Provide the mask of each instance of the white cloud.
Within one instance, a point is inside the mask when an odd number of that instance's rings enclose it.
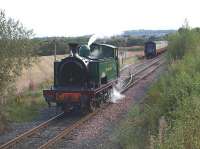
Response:
[[[200,26],[200,18],[198,10],[199,3],[198,0],[169,0],[165,1],[161,0],[122,0],[19,0],[15,1],[11,0],[0,0],[0,8],[5,9],[7,15],[13,18],[18,19],[28,28],[32,28],[36,34],[36,36],[68,36],[75,35],[94,34],[92,33],[109,35],[111,34],[130,29],[176,29],[181,26],[185,18],[188,18],[190,25],[194,27],[196,26]]]

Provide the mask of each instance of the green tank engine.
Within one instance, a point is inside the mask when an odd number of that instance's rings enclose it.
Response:
[[[93,111],[93,109],[98,107],[101,103],[106,101],[109,98],[111,91],[119,76],[118,50],[115,46],[104,44],[99,44],[93,43],[89,48],[87,45],[69,44],[71,52],[71,56],[65,58],[60,61],[56,61],[54,64],[54,84],[52,88],[47,90],[44,90],[43,93],[45,99],[50,106],[53,101],[59,106],[66,110],[77,108],[83,111]]]

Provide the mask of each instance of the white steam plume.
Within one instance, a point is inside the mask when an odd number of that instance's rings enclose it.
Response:
[[[94,34],[94,35],[91,36],[88,42],[88,46],[89,48],[91,44],[96,41],[97,37],[98,36]]]
[[[98,58],[101,54],[102,52],[98,50],[95,50],[91,52],[91,57],[96,58]]]
[[[111,102],[114,103],[118,103],[119,101],[120,100],[124,98],[125,96],[119,92],[116,88],[113,88],[111,95]]]

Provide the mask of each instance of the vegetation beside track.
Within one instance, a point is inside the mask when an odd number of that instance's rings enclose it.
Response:
[[[5,129],[6,125],[7,127],[6,114],[4,108],[7,103],[9,98],[14,94],[15,89],[16,89],[14,84],[15,80],[21,73],[23,68],[25,68],[30,67],[31,63],[35,60],[34,49],[35,44],[29,39],[33,36],[33,32],[32,30],[28,30],[18,21],[16,21],[11,18],[6,17],[5,13],[4,11],[0,9],[0,132]]]
[[[122,68],[127,65],[132,64],[137,62],[138,60],[136,56],[132,56],[130,57],[126,57],[128,58],[121,60],[123,59],[119,59],[120,67],[121,68]],[[123,61],[123,62],[122,63],[122,61]]]
[[[47,105],[43,97],[42,90],[43,92],[43,89],[48,87],[53,83],[49,81],[47,81],[42,83],[33,90],[27,90],[22,93],[15,96],[13,96],[13,98],[9,100],[9,104],[8,102],[4,107],[4,111],[5,111],[7,115],[7,119],[12,122],[25,122],[30,121],[37,117],[41,108],[47,106]]]
[[[143,51],[144,49],[144,47],[142,46],[133,46],[129,47],[119,47],[119,51],[124,51],[122,50],[129,51]]]
[[[169,49],[167,53],[168,65],[166,71],[155,84],[153,84],[143,102],[133,107],[130,111],[127,118],[116,132],[117,140],[123,148],[132,149],[143,149],[147,148],[168,149],[174,148],[178,149],[199,148],[200,144],[199,138],[200,138],[200,71],[200,28],[190,29],[187,24],[184,27],[180,28],[178,32],[168,37],[170,42]]]

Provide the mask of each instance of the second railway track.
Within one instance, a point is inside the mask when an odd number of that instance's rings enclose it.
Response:
[[[20,135],[4,144],[0,146],[0,149],[11,148],[40,148],[38,149],[48,148],[59,141],[60,140],[64,137],[68,135],[74,130],[97,114],[98,112],[102,110],[102,108],[106,108],[110,104],[107,104],[100,108],[94,112],[87,115],[83,117],[80,117],[76,119],[73,118],[71,122],[66,122],[62,121],[62,117],[65,115],[62,113],[54,117],[34,128]],[[161,65],[163,64],[162,56],[158,56],[160,57],[150,60],[147,60],[141,63],[139,63],[135,65],[130,65],[126,68],[121,71],[122,73],[121,77],[119,78],[121,83],[119,83],[118,89],[122,93],[129,89],[132,86],[140,81],[146,77],[154,71]]]

